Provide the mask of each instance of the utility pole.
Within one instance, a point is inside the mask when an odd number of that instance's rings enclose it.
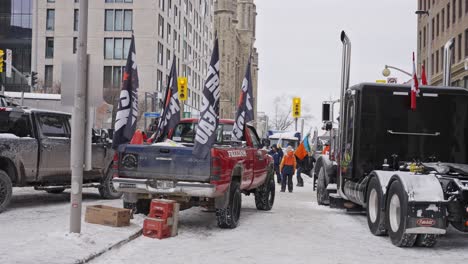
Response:
[[[80,0],[78,49],[77,54],[77,72],[75,96],[73,110],[71,148],[71,161],[72,181],[70,200],[71,204],[70,219],[70,233],[81,233],[82,190],[83,174],[85,136],[85,125],[87,94],[87,41],[88,19],[88,0]]]

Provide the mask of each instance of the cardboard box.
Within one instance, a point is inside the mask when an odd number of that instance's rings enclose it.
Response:
[[[86,206],[85,222],[89,223],[98,224],[117,227],[128,226],[130,225],[131,211],[130,209],[124,209],[101,205]]]

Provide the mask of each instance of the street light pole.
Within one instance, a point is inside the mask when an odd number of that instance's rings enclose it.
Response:
[[[391,74],[390,70],[387,69],[393,69],[405,74],[411,77],[414,76],[408,72],[396,67],[388,65],[385,65],[385,67],[382,74],[383,74],[383,76],[387,77]]]

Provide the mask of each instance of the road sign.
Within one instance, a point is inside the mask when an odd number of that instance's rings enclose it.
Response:
[[[6,66],[6,77],[11,78],[12,76],[12,50],[8,49],[6,49],[6,60],[5,58]]]
[[[387,78],[387,83],[390,84],[396,84],[398,83],[398,79],[395,77],[391,77]]]
[[[159,118],[161,116],[160,113],[152,112],[145,112],[144,115],[145,118]]]

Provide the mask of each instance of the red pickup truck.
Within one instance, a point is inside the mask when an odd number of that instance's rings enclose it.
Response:
[[[209,156],[205,159],[199,160],[192,154],[194,138],[196,133],[198,119],[184,119],[178,125],[169,138],[178,143],[176,147],[169,144],[137,145],[121,145],[118,150],[118,167],[113,179],[113,184],[115,189],[124,193],[124,207],[133,209],[138,213],[148,213],[149,204],[151,199],[160,197],[176,200],[181,204],[181,208],[185,209],[195,206],[200,206],[210,209],[215,209],[218,225],[222,228],[236,228],[239,219],[241,208],[241,193],[248,195],[254,194],[257,210],[271,210],[274,202],[275,192],[274,170],[272,158],[263,147],[254,128],[250,126],[246,126],[242,142],[231,142],[231,136],[234,120],[221,120],[216,132],[217,138]]]

